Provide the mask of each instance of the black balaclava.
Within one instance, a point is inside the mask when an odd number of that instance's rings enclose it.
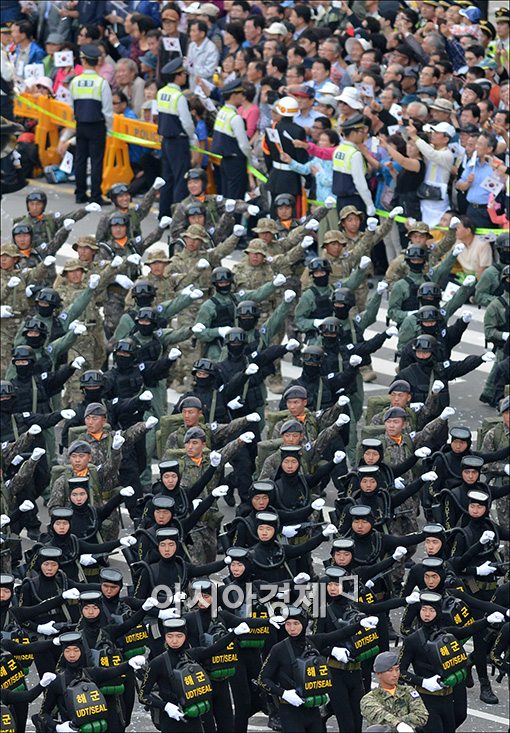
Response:
[[[418,614],[418,621],[423,628],[432,631],[440,625],[442,609],[441,595],[433,591],[424,590],[420,594],[420,608],[424,606],[430,606],[436,610],[436,617],[431,621],[424,622]]]
[[[68,646],[76,646],[81,649],[81,654],[79,658],[76,662],[69,662],[64,658],[63,653],[59,661],[58,668],[62,669],[67,669],[72,672],[77,672],[87,665],[86,652],[85,645],[81,633],[77,632],[70,632],[61,635],[59,638],[62,651]]]
[[[288,614],[287,618],[290,619],[299,621],[302,625],[302,630],[298,636],[294,637],[286,637],[291,639],[292,642],[297,642],[299,646],[304,643],[309,619],[303,608],[292,606],[287,607]]]
[[[158,325],[154,323],[144,324],[137,322],[137,329],[142,336],[148,337],[152,337],[157,326]]]
[[[407,259],[407,263],[411,272],[418,274],[418,273],[422,273],[425,267],[425,261],[423,260],[417,263]]]
[[[22,365],[14,364],[16,370],[16,374],[20,381],[29,381],[35,373],[35,364],[33,360],[29,360],[27,365]]]
[[[181,476],[180,475],[180,464],[176,461],[164,461],[160,463],[159,462],[158,466],[160,474],[160,480],[162,488],[163,493],[171,494],[179,489]],[[163,474],[167,472],[172,472],[178,475],[178,479],[174,489],[169,490],[164,484],[163,481]]]
[[[328,286],[330,273],[325,271],[325,275],[318,276],[314,274],[312,277],[313,283],[318,287],[324,287]]]
[[[52,317],[57,306],[53,304],[46,301],[36,301],[36,308],[37,312],[41,317],[48,318]]]
[[[258,316],[243,315],[242,317],[238,318],[238,326],[247,332],[254,330],[257,326],[259,318]]]
[[[34,349],[39,349],[44,345],[46,337],[44,333],[38,332],[38,336],[30,336],[26,335],[24,336],[26,344],[30,346]],[[35,330],[34,328],[30,330]]]
[[[227,349],[230,360],[238,361],[244,358],[244,351],[246,344],[242,342],[238,341],[231,341],[227,343]]]
[[[312,382],[316,382],[319,377],[320,377],[322,365],[322,360],[319,362],[312,362],[304,361],[302,369],[302,374],[306,377]]]
[[[133,367],[135,363],[135,359],[134,354],[128,354],[125,356],[118,356],[114,352],[114,361],[116,366],[120,372],[124,373],[130,371]]]
[[[441,579],[439,585],[430,592],[442,594],[445,588],[445,582],[447,574],[447,570],[442,559],[438,557],[436,558],[424,558],[421,564],[424,576],[426,571],[437,573]],[[425,588],[425,583],[423,578],[423,583]]]
[[[435,337],[437,337],[438,334],[440,330],[440,326],[439,322],[436,321],[434,325],[432,326],[426,326],[422,323],[419,324],[420,333],[431,335]]]
[[[219,294],[227,295],[226,294],[230,293],[232,286],[232,281],[220,281],[214,283],[214,287]]]
[[[144,307],[151,307],[154,301],[155,297],[155,293],[140,292],[133,296],[136,303],[139,308]]]
[[[347,320],[349,316],[350,307],[344,303],[334,303],[334,316],[340,320],[343,321]]]
[[[0,400],[0,412],[10,415],[16,412],[16,394]]]

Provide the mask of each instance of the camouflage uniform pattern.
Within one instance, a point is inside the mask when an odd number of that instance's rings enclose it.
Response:
[[[438,243],[426,245],[429,250],[429,257],[424,270],[424,274],[428,274],[430,268],[435,267],[456,242],[456,229],[449,229],[442,239]],[[385,280],[391,285],[397,281],[410,275],[410,270],[405,260],[404,253],[402,253],[390,263],[385,275]]]
[[[482,443],[482,452],[494,452],[510,445],[510,429],[502,421],[487,432]],[[503,460],[495,462],[486,463],[483,468],[484,472],[492,479],[491,484],[493,483],[497,486],[501,486],[504,482],[508,482],[508,477],[504,470],[507,460]],[[510,496],[505,496],[495,500],[498,524],[503,527],[508,527],[510,523]],[[508,543],[503,543],[503,552],[504,558],[507,562],[510,556]]]
[[[141,236],[141,221],[147,217],[158,192],[152,187],[144,196],[141,202],[131,205],[127,212],[129,218],[128,237],[133,238]],[[120,212],[117,208],[113,208],[100,217],[96,231],[96,242],[108,241],[109,236],[109,219],[112,214]]]
[[[30,225],[33,229],[32,242],[33,247],[37,247],[44,243],[48,243],[52,240],[59,229],[63,226],[64,220],[71,219],[76,222],[84,218],[88,213],[84,207],[81,207],[64,215],[59,212],[45,213],[39,218],[33,217],[27,213],[25,216],[14,219],[14,224],[21,223]]]
[[[361,700],[360,706],[363,719],[367,725],[388,725],[393,733],[397,732],[397,725],[403,722],[415,729],[424,726],[428,719],[428,711],[418,692],[408,685],[398,684],[394,694],[389,694],[379,687],[366,694]]]

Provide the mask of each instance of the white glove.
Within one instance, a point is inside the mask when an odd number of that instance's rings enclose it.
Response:
[[[227,554],[226,556],[225,554],[224,561],[225,565],[230,565],[232,561],[232,557]]]
[[[88,287],[93,290],[97,288],[99,284],[100,280],[100,275],[96,274],[92,274],[89,276],[88,283]]]
[[[0,308],[0,318],[2,319],[11,318],[15,316],[12,312],[12,306],[8,305],[1,305]]]
[[[255,438],[255,434],[252,432],[248,431],[240,435],[239,438],[241,441],[247,444],[251,444]]]
[[[56,725],[56,733],[76,733],[77,729],[68,721],[64,722]]]
[[[473,318],[472,314],[468,311],[466,311],[461,315],[463,322],[467,324],[471,322]]]
[[[164,709],[168,716],[172,719],[178,721],[182,721],[185,716],[181,709],[176,705],[169,702],[165,704]]]
[[[387,328],[385,332],[388,337],[398,336],[398,328],[395,326],[391,326]]]
[[[304,584],[309,582],[311,578],[310,579],[310,575],[304,572],[301,572],[296,575],[293,579],[294,583],[297,584]]]
[[[442,690],[444,686],[441,682],[441,678],[439,675],[435,675],[429,678],[424,678],[421,686],[428,691],[433,693]]]
[[[350,416],[346,414],[341,414],[334,423],[338,426],[345,425],[350,422]]]
[[[91,202],[85,206],[85,211],[86,209],[87,213],[99,212],[101,211],[101,207],[98,203],[94,202]]]
[[[437,480],[438,476],[436,472],[434,471],[430,471],[421,475],[421,480],[425,482],[433,481]]]
[[[212,494],[215,498],[219,498],[227,495],[229,488],[229,487],[225,485],[221,485],[212,490]]]
[[[35,508],[35,504],[31,501],[26,499],[19,505],[19,510],[24,513],[25,512],[33,510]],[[40,449],[38,450],[42,450],[44,449]]]
[[[133,657],[132,657],[128,660],[128,664],[135,670],[137,670],[141,668],[145,665],[146,661],[144,656],[142,655],[137,655]]]
[[[91,566],[97,564],[97,560],[90,554],[81,554],[79,560],[80,564],[86,567]]]
[[[479,542],[483,545],[487,544],[494,540],[495,536],[494,532],[489,530],[485,530],[479,540]]]
[[[431,455],[431,450],[429,447],[425,446],[414,451],[414,455],[419,458],[426,458]]]
[[[249,634],[250,632],[250,628],[246,622],[242,622],[237,626],[233,630],[235,635],[238,636],[245,634]]]
[[[377,616],[368,616],[360,621],[360,624],[363,628],[368,629],[372,629],[376,628],[379,622],[379,620]]]
[[[128,536],[120,538],[119,542],[122,547],[129,547],[134,545],[137,544],[137,540],[134,536],[130,535],[128,535]]]
[[[492,352],[488,351],[481,356],[483,362],[489,363],[494,362],[496,359],[496,355]]]
[[[215,451],[211,451],[209,457],[211,466],[216,467],[220,466],[222,456],[220,452]]]
[[[249,215],[253,217],[258,215],[260,211],[260,208],[256,205],[252,204],[247,207],[247,211]]]
[[[72,219],[65,219],[63,223],[63,226],[66,231],[71,231],[75,223],[76,222]]]
[[[65,600],[78,600],[80,595],[80,591],[76,588],[71,588],[62,592],[62,598]]]
[[[123,487],[119,492],[121,496],[126,497],[132,497],[135,493],[135,489],[131,486],[126,486],[128,487]]]
[[[135,266],[139,266],[141,262],[141,257],[138,253],[134,253],[129,255],[128,254],[127,261],[128,262],[135,265]]]
[[[170,618],[175,618],[179,616],[179,610],[176,608],[170,608],[168,609],[163,609],[159,611],[158,616],[161,620],[166,620]]]
[[[502,612],[496,611],[487,616],[487,622],[490,624],[500,624],[504,622],[505,618]]]
[[[307,230],[317,231],[318,230],[320,225],[318,220],[312,218],[307,222],[305,223],[304,228]]]
[[[401,215],[404,213],[404,209],[400,206],[396,206],[391,210],[389,214],[389,218],[393,219],[397,216]]]
[[[325,205],[327,209],[331,209],[335,207],[336,205],[336,196],[329,194],[326,198],[324,202],[324,206]]]
[[[445,384],[440,380],[435,379],[432,385],[432,389],[431,390],[433,394],[437,394],[442,391],[445,387]]]
[[[358,355],[352,355],[349,359],[349,365],[355,367],[360,365],[362,361],[362,357]]]
[[[34,292],[34,286],[32,285],[28,285],[25,289],[25,294],[27,298],[31,298]]]
[[[370,590],[374,587],[375,583],[370,579],[369,579],[365,581],[365,587],[369,590]]]
[[[239,238],[245,236],[246,232],[247,231],[245,227],[239,224],[235,224],[233,228],[233,235]]]
[[[80,356],[78,356],[72,361],[71,366],[73,368],[79,370],[81,370],[85,361],[86,361],[84,357]]]
[[[198,323],[191,327],[192,333],[197,334],[199,334],[206,330],[206,326],[202,323]]]
[[[236,202],[234,199],[227,199],[225,202],[225,210],[227,213],[231,213],[235,210]]]
[[[299,525],[294,525],[284,526],[281,531],[281,534],[285,537],[289,539],[294,537],[297,535],[301,525],[297,524]]]
[[[141,401],[151,401],[153,398],[153,394],[150,390],[146,390],[139,395],[138,399]]]
[[[127,290],[133,287],[134,283],[133,282],[130,278],[125,275],[121,274],[119,274],[115,277],[114,282],[122,287],[122,288]]]
[[[166,183],[164,179],[162,177],[158,176],[159,177],[156,177],[152,185],[153,190],[158,190],[163,187]]]
[[[349,397],[345,395],[341,395],[337,400],[337,404],[341,407],[343,407],[350,403],[350,399]]]
[[[476,567],[476,575],[483,577],[490,575],[496,572],[497,570],[491,563],[490,561],[486,561],[480,566]]]
[[[200,289],[198,288],[194,288],[190,294],[190,298],[193,300],[197,300],[203,297],[204,296],[204,292]]]
[[[374,217],[368,217],[367,220],[367,230],[372,232],[375,231],[379,223],[378,219]]]
[[[410,605],[421,602],[420,601],[420,594],[419,592],[415,590],[410,595],[405,598],[406,604]]]
[[[39,684],[44,688],[46,688],[50,683],[56,679],[56,674],[49,672],[45,672],[39,681]]]
[[[394,487],[399,490],[400,490],[404,489],[406,485],[405,483],[401,478],[397,477],[394,481]]]
[[[451,416],[455,415],[455,409],[451,407],[445,407],[442,411],[439,417],[443,420],[448,420]]]
[[[272,626],[273,625],[278,631],[285,622],[284,616],[280,616],[276,615],[271,617],[270,616],[269,622]]]
[[[290,338],[286,346],[286,351],[291,352],[295,351],[300,348],[300,342],[293,338]]]
[[[57,259],[53,256],[49,255],[44,258],[43,263],[45,267],[49,267],[55,264],[56,260]]]
[[[210,268],[211,266],[207,259],[203,258],[200,258],[197,263],[197,269],[201,270]]]
[[[202,503],[202,499],[196,499],[192,500],[192,509],[194,510]]]
[[[148,431],[157,425],[159,421],[158,418],[157,418],[153,416],[149,416],[145,422],[145,426]]]
[[[17,454],[12,460],[12,465],[16,466],[21,464],[23,462],[23,458],[21,455]]]
[[[464,279],[463,283],[462,284],[463,287],[470,287],[474,285],[476,281],[476,276],[474,275],[467,275]]]
[[[359,267],[362,271],[368,268],[372,262],[370,258],[366,256],[362,256],[360,260]]]
[[[423,402],[413,402],[408,406],[416,413],[418,413],[423,408],[424,404]]]
[[[388,284],[386,281],[382,280],[377,284],[376,291],[376,293],[380,295],[381,294],[388,289]]]
[[[284,301],[287,303],[291,303],[296,297],[296,293],[294,290],[288,289],[284,291]]]
[[[395,561],[399,561],[401,559],[407,554],[407,550],[405,547],[401,546],[397,546],[392,556],[392,557]]]
[[[338,533],[338,529],[332,524],[328,524],[322,531],[322,535],[326,538],[332,537]]]
[[[298,695],[295,689],[285,690],[282,695],[282,699],[294,707],[298,707],[304,704],[304,700]]]
[[[21,279],[20,278],[16,276],[12,276],[9,280],[7,284],[7,287],[11,289],[15,288],[15,287],[21,283]]]
[[[121,255],[116,255],[113,259],[110,264],[112,268],[117,269],[124,263],[123,257],[119,256]]]
[[[456,229],[460,223],[461,223],[459,218],[455,216],[451,218],[449,226],[450,229]]]
[[[232,410],[236,410],[241,408],[244,406],[242,402],[240,397],[235,397],[235,398],[231,400],[227,403],[227,407]]]
[[[258,373],[259,369],[258,365],[254,363],[249,363],[245,370],[245,375],[246,375],[250,376]]]
[[[156,597],[150,596],[150,597],[146,599],[142,605],[142,609],[145,611],[149,611],[158,605],[158,601]]]
[[[83,324],[78,321],[74,320],[69,326],[69,330],[77,336],[85,334],[87,331],[87,327]]]
[[[257,423],[261,421],[261,417],[260,416],[257,412],[252,412],[254,413],[251,413],[246,416],[246,420],[249,422]]]
[[[37,628],[37,633],[46,636],[51,636],[59,633],[57,629],[55,629],[53,620],[50,622],[38,625]]]
[[[313,320],[313,325],[316,329],[320,327],[325,319],[320,319],[318,318]]]
[[[502,339],[503,341],[507,341],[510,335],[510,332],[502,332]]]
[[[9,516],[5,514],[1,514],[0,517],[0,528],[2,528],[7,525],[10,524],[10,520],[11,521]]]
[[[452,254],[454,257],[458,257],[465,249],[465,245],[462,243],[457,243],[452,249]]]
[[[125,438],[121,435],[116,433],[113,437],[112,442],[112,449],[114,450],[118,450],[123,446],[125,442]]]
[[[28,429],[28,433],[31,435],[37,435],[41,433],[42,432],[42,428],[38,424],[34,424]]]
[[[75,417],[76,416],[76,412],[74,410],[70,409],[64,409],[60,411],[61,417],[67,420],[69,420]]]
[[[506,464],[504,468],[504,473],[505,471],[506,475],[510,476],[510,464]]]
[[[315,241],[313,237],[309,235],[308,235],[303,238],[303,239],[300,245],[303,249],[306,249],[312,246],[314,246],[313,245]]]
[[[397,733],[414,733],[415,729],[411,726],[404,722],[400,722],[396,727]]]
[[[179,348],[174,347],[172,348],[171,348],[168,354],[168,359],[171,361],[175,361],[182,356],[182,353]]]
[[[218,326],[218,331],[221,338],[223,338],[227,335],[232,331],[232,327],[230,326],[220,326],[219,328]]]
[[[345,648],[339,647],[333,647],[331,650],[331,656],[335,659],[341,663],[346,664],[350,661],[350,655],[349,651]]]
[[[161,229],[165,229],[169,227],[172,222],[172,218],[168,216],[162,216],[159,222],[159,228]]]
[[[284,285],[287,279],[286,276],[280,273],[276,275],[273,279],[272,283],[274,287],[280,287]]]
[[[324,499],[320,498],[318,498],[311,503],[311,507],[313,510],[318,511],[322,509],[325,505],[325,503]]]

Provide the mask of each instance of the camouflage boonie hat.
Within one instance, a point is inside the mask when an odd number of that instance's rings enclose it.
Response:
[[[424,222],[417,222],[409,227],[406,233],[409,235],[414,232],[428,235],[428,238],[433,239],[433,237],[430,233],[430,229],[428,224]]]
[[[328,243],[338,242],[344,245],[348,243],[348,239],[344,233],[339,230],[331,230],[326,232],[324,236],[323,245],[321,246],[325,247]]]
[[[187,237],[194,239],[199,239],[205,242],[209,239],[206,231],[204,227],[200,225],[196,224],[191,224],[182,234],[182,236]]]
[[[147,265],[157,262],[169,263],[170,259],[163,250],[159,249],[160,250],[155,250],[149,253],[145,261]]]
[[[359,216],[363,216],[363,212],[359,210],[353,205],[347,205],[342,208],[339,214],[339,220],[341,221],[346,218],[351,214],[355,214]]]
[[[257,221],[257,226],[251,230],[258,233],[270,232],[276,234],[278,230],[276,222],[270,218],[262,218]]]
[[[245,249],[245,253],[254,253],[261,254],[267,257],[267,250],[265,242],[258,238],[254,238]]]
[[[71,247],[76,251],[77,247],[81,246],[90,248],[96,251],[99,250],[99,246],[97,245],[95,235],[85,235],[80,237],[79,237],[77,241]]]
[[[62,272],[69,272],[77,270],[81,270],[86,271],[86,265],[78,260],[74,259],[69,259],[64,263]]]
[[[0,251],[0,255],[5,255],[7,256],[20,258],[22,255],[20,251],[14,244],[10,243],[5,243],[1,245]]]

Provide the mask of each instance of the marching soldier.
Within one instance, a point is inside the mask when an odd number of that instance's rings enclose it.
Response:
[[[494,262],[484,270],[476,286],[474,301],[480,306],[488,306],[495,296],[503,295],[503,289],[501,275],[502,271],[505,266],[510,265],[510,237],[508,233],[502,233],[497,238],[494,247],[498,255],[498,262]]]
[[[45,192],[40,190],[33,190],[26,197],[27,214],[14,220],[15,224],[20,223],[29,224],[32,228],[32,244],[36,249],[41,244],[50,242],[54,237],[56,233],[63,225],[66,220],[70,219],[75,222],[84,218],[88,213],[97,212],[101,210],[100,206],[95,203],[90,203],[85,206],[63,215],[58,212],[52,213],[46,212],[47,202],[47,196]]]
[[[510,280],[510,265],[506,265],[501,273],[502,294],[492,299],[486,310],[484,317],[484,327],[485,337],[487,341],[493,342],[496,356],[496,361],[486,381],[479,400],[496,408],[495,375],[498,363],[505,359],[505,344],[509,338]]]
[[[141,223],[148,215],[157,195],[157,191],[165,185],[165,181],[161,177],[157,177],[149,190],[144,196],[141,202],[132,206],[132,198],[128,184],[122,183],[117,183],[112,186],[108,192],[108,196],[114,205],[115,209],[104,214],[100,217],[96,232],[96,241],[105,241],[109,234],[108,230],[110,217],[113,213],[120,213],[125,214],[129,217],[128,234],[129,239],[141,236]]]

